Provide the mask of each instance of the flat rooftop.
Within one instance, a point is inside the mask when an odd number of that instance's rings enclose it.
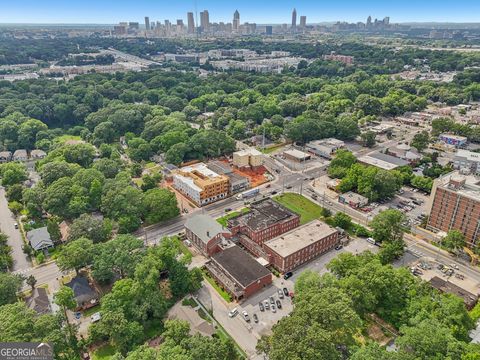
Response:
[[[468,175],[463,175],[458,171],[454,171],[441,177],[436,180],[439,187],[454,191],[463,196],[468,197],[476,201],[480,201],[480,177],[476,176],[472,174]],[[463,185],[457,186],[453,185],[457,184],[460,183]]]
[[[442,292],[446,293],[450,293],[460,297],[463,299],[465,304],[470,308],[474,306],[478,300],[478,296],[450,282],[444,280],[437,276],[436,276],[429,280],[431,286]]]
[[[338,231],[320,220],[315,220],[297,228],[269,241],[265,242],[265,245],[283,257],[289,256],[324,238],[337,232]]]
[[[408,161],[389,155],[377,151],[368,154],[364,156],[359,157],[358,160],[359,161],[366,164],[378,167],[385,170],[392,170],[398,167],[409,165]]]
[[[298,217],[299,215],[291,211],[282,205],[268,198],[252,204],[251,203],[250,210],[252,211],[231,219],[228,222],[230,226],[236,226],[240,224],[244,225],[256,231],[267,228],[274,224],[294,217]]]
[[[284,154],[287,155],[300,159],[309,158],[311,155],[308,153],[306,153],[296,149],[290,149],[292,150],[288,150],[284,151]]]
[[[238,246],[232,246],[212,256],[212,260],[218,264],[240,284],[245,288],[249,285],[263,278],[268,275],[271,275],[270,271],[268,270]]]
[[[255,148],[249,148],[247,149],[242,150],[235,152],[234,151],[234,155],[243,156],[258,156],[263,154]]]

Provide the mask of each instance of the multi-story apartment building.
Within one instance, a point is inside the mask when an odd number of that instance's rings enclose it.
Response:
[[[427,226],[430,230],[447,232],[452,229],[456,229],[460,231],[465,235],[467,243],[470,247],[474,246],[478,246],[478,241],[480,237],[480,178],[474,175],[462,175],[458,170],[435,179],[429,202],[430,214]]]
[[[201,206],[226,198],[228,195],[230,186],[228,177],[224,175],[220,175],[211,170],[203,163],[198,163],[193,165],[184,167],[176,171],[173,175],[173,186],[180,192],[191,200],[197,205]]]
[[[220,251],[220,245],[223,240],[230,237],[230,233],[228,229],[224,229],[216,220],[205,214],[198,214],[188,219],[185,224],[186,237],[198,250],[205,256],[209,257]]]
[[[261,246],[264,242],[282,234],[300,225],[300,216],[278,203],[268,198],[252,204],[249,212],[233,218],[228,221],[228,227],[233,234],[243,234],[256,244]]]
[[[338,231],[318,219],[311,222],[264,243],[264,248],[269,256],[269,262],[281,272],[287,272],[315,258],[331,249],[338,244]]]

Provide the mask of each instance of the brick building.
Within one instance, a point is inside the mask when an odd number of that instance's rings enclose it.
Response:
[[[274,239],[265,242],[263,246],[265,251],[269,256],[269,260],[272,265],[281,272],[287,272],[311,260],[328,251],[338,244],[338,231],[321,221],[316,220],[299,227]]]
[[[216,253],[220,250],[220,245],[223,239],[230,237],[230,232],[228,229],[224,229],[219,223],[208,215],[198,214],[188,219],[185,224],[186,237],[203,255],[209,257]]]
[[[245,299],[272,283],[272,273],[254,259],[247,253],[237,246],[232,246],[212,256],[205,266],[214,279],[236,300]]]
[[[291,230],[300,225],[300,216],[278,203],[268,198],[257,202],[250,205],[250,211],[229,220],[228,227],[233,235],[245,235],[252,241],[258,245],[262,245],[264,242]]]
[[[429,230],[447,232],[452,229],[456,229],[460,231],[465,235],[467,243],[470,247],[477,246],[480,235],[480,178],[473,175],[462,175],[458,171],[454,171],[435,180],[433,186],[429,201],[430,214],[427,226]]]

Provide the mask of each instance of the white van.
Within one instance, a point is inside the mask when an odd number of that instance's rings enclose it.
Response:
[[[373,238],[369,237],[365,240],[367,240],[367,242],[372,243],[370,244],[376,245],[376,242]]]
[[[238,309],[236,308],[232,309],[228,314],[229,317],[231,318],[235,317],[238,313]]]

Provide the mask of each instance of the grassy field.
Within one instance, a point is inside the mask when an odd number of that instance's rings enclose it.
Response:
[[[115,348],[111,345],[104,345],[95,351],[92,356],[92,360],[107,360],[111,359],[116,352]]]
[[[229,213],[224,216],[217,219],[217,222],[221,224],[222,226],[226,227],[227,225],[227,221],[232,218],[238,215],[249,212],[250,211],[248,208],[244,208],[238,211],[234,211]]]
[[[293,193],[285,193],[272,198],[274,200],[283,205],[289,209],[300,215],[300,224],[304,224],[309,222],[322,216],[322,208],[308,199],[299,194]]]
[[[226,291],[222,289],[210,275],[207,270],[202,270],[204,277],[215,289],[222,297],[225,301],[230,302],[232,301],[232,297]]]

